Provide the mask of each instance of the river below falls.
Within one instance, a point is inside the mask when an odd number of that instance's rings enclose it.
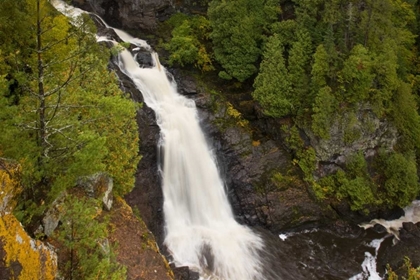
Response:
[[[379,234],[370,229],[363,232],[360,236],[352,238],[344,237],[340,237],[326,231],[313,229],[301,232],[289,233],[283,233],[277,236],[267,233],[262,235],[270,251],[269,255],[272,260],[268,260],[272,269],[283,279],[323,279],[327,280],[350,279],[378,279],[375,265],[376,248],[371,245],[373,240],[381,240],[387,235]],[[392,236],[385,238],[381,245],[383,248],[392,244]],[[362,265],[366,260],[367,253],[372,256],[371,260],[373,261],[362,267]],[[383,269],[378,269],[381,276],[385,273]],[[379,254],[383,251],[379,249]]]

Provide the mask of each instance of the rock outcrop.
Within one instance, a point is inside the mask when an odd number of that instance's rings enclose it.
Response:
[[[93,12],[104,18],[107,23],[115,27],[120,27],[131,30],[141,30],[147,32],[155,30],[159,21],[168,18],[170,14],[174,11],[171,0],[73,0],[72,3],[76,6],[80,7],[88,11]]]
[[[79,179],[77,183],[78,186],[83,188],[87,195],[90,197],[98,199],[102,201],[104,209],[110,211],[112,207],[113,201],[113,196],[112,192],[113,188],[113,179],[105,173],[98,173],[91,176],[84,177]]]
[[[322,177],[336,171],[346,163],[349,157],[359,152],[363,152],[364,156],[368,158],[375,156],[378,148],[380,147],[390,151],[396,143],[398,136],[397,129],[391,125],[388,120],[378,118],[368,106],[359,106],[357,113],[346,113],[341,116],[337,116],[330,129],[330,139],[322,139],[314,135],[310,129],[305,129],[305,133],[309,140],[310,145],[315,149],[318,165],[317,176]]]
[[[11,213],[16,205],[15,197],[21,190],[19,183],[19,178],[20,166],[0,159],[0,255],[0,279],[35,279],[50,280],[55,279],[57,271],[57,257],[52,247],[47,244],[37,240],[32,239],[25,231],[23,227],[12,213]]]

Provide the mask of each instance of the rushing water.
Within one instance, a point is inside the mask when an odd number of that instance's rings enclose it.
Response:
[[[120,68],[135,84],[142,93],[146,104],[155,111],[158,124],[161,130],[160,147],[162,160],[161,173],[163,185],[165,224],[166,237],[164,242],[173,258],[174,263],[179,266],[187,266],[199,272],[202,279],[238,280],[293,279],[325,279],[334,280],[345,279],[358,280],[367,279],[374,280],[381,279],[383,271],[377,268],[376,260],[382,246],[392,235],[379,234],[369,229],[378,223],[382,225],[397,238],[402,222],[420,222],[420,204],[418,200],[405,209],[406,216],[393,221],[375,220],[360,226],[367,231],[355,238],[342,238],[325,231],[313,230],[296,233],[281,233],[278,237],[270,233],[262,231],[257,234],[248,228],[238,224],[234,218],[214,158],[199,125],[195,103],[177,93],[176,86],[168,80],[166,70],[160,63],[156,53],[152,54],[155,66],[151,68],[142,68],[128,50],[120,52]],[[121,30],[113,28],[120,39],[152,52],[146,41],[133,37]],[[75,17],[85,11],[69,6],[60,0],[50,0],[59,11],[70,17]],[[98,41],[113,41],[109,38],[101,37]]]
[[[165,72],[165,68],[160,64],[156,53],[154,52],[155,68],[140,68],[129,51],[125,50],[120,53],[121,61],[121,69],[131,78],[142,93],[146,104],[155,111],[158,124],[161,130],[161,138],[160,142],[163,160],[163,170],[162,170],[166,235],[164,242],[177,265],[186,265],[195,270],[199,271],[203,277],[210,277],[236,280],[257,279],[261,274],[261,264],[258,256],[263,246],[261,238],[246,227],[239,225],[234,218],[220,177],[214,160],[200,127],[194,102],[178,94],[175,86],[170,83]]]

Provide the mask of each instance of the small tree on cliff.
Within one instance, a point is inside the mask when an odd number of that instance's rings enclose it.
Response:
[[[58,233],[58,239],[64,247],[60,256],[67,261],[59,263],[59,269],[65,279],[71,280],[82,279],[94,279],[115,280],[126,279],[126,268],[117,263],[108,244],[106,222],[100,222],[95,218],[98,214],[97,208],[100,208],[100,202],[93,199],[81,198],[69,196],[66,200],[63,211],[62,224]]]

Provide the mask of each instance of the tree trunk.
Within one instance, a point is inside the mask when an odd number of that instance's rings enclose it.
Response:
[[[37,97],[39,100],[40,107],[39,105],[38,118],[39,118],[38,123],[39,130],[38,137],[39,146],[41,147],[41,153],[39,159],[40,166],[41,170],[44,163],[44,159],[46,151],[47,142],[46,141],[46,131],[45,100],[45,93],[43,79],[44,81],[44,67],[42,57],[42,29],[41,25],[42,19],[41,20],[40,1],[42,0],[37,0],[37,52],[38,74],[38,90]]]

